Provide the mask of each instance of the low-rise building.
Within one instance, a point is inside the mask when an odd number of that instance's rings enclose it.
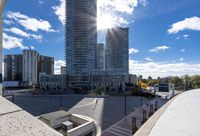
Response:
[[[6,83],[11,82],[9,83],[13,83],[13,81],[18,81],[20,86],[18,87],[29,87],[38,86],[39,78],[39,73],[45,73],[48,75],[53,75],[54,73],[54,59],[53,57],[43,56],[41,55],[36,51],[29,49],[31,50],[23,50],[23,54],[9,54],[4,56],[4,81],[8,81]]]
[[[130,75],[125,75],[119,74],[123,71],[119,70],[95,70],[93,73],[92,83],[92,87],[95,88],[99,87],[103,89],[105,91],[125,91],[127,87],[127,84],[136,85],[137,83],[137,77],[138,76],[129,74]]]
[[[61,75],[66,75],[66,66],[61,66]]]
[[[5,55],[4,58],[4,81],[22,81],[23,77],[23,55],[19,54],[15,54],[11,55]]]
[[[38,66],[38,75],[40,73],[44,73],[52,75],[54,74],[54,58],[52,57],[40,55],[39,57]]]
[[[64,75],[48,75],[44,73],[40,73],[39,76],[39,85],[40,89],[45,90],[66,90],[66,76]]]
[[[38,67],[39,53],[37,51],[31,50],[23,50],[23,82],[26,82],[27,84],[27,86],[36,86],[38,82]]]

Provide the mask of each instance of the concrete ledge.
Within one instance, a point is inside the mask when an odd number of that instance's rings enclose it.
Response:
[[[0,135],[3,136],[34,136],[32,135],[39,136],[64,136],[53,129],[48,126],[44,123],[33,116],[27,112],[23,110],[9,101],[0,96]]]
[[[5,114],[14,112],[18,111],[22,111],[23,110],[19,107],[13,104],[12,103],[1,96],[0,97],[0,116]]]
[[[199,125],[200,119],[200,100],[199,102],[200,96],[200,89],[195,89],[197,90],[193,90],[187,91],[177,96],[172,99],[157,112],[138,130],[134,136],[198,136],[200,133]]]
[[[100,136],[101,134],[101,129],[99,125],[97,125],[97,123],[92,118],[77,114],[72,114],[73,118],[78,118],[76,119],[80,118],[84,120],[81,121],[83,124],[79,126],[78,127],[71,130],[69,130],[68,134],[71,136],[76,136],[82,134],[84,133],[78,133],[81,132],[86,132],[92,130],[94,130],[95,128],[96,136]]]
[[[176,99],[176,97],[179,97],[177,96],[173,98],[170,100],[162,107],[155,113],[154,113],[152,117],[151,116],[149,120],[148,118],[148,121],[133,135],[135,136],[149,136],[153,127],[154,127],[156,123],[163,114],[167,109],[172,102]]]

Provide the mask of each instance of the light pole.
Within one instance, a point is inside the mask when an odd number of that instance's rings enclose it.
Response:
[[[61,87],[60,92],[60,107],[62,108],[63,107],[62,98],[63,89]]]
[[[141,95],[141,110],[143,105],[143,99]]]
[[[62,98],[64,86],[64,79],[63,81],[64,77],[62,75],[61,80],[61,87],[59,87],[60,91],[60,105],[61,109],[63,106],[63,102]]]
[[[126,109],[126,94],[125,92],[124,99],[124,112],[125,118],[127,114]]]

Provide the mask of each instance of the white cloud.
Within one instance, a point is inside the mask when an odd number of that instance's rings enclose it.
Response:
[[[54,12],[58,17],[60,21],[64,26],[65,24],[65,0],[60,0],[60,4],[61,5],[52,7],[54,11]]]
[[[136,8],[138,4],[138,0],[98,0],[98,7],[112,8],[110,9],[113,10],[117,12],[126,13],[130,14],[133,13],[135,6]]]
[[[21,19],[27,19],[29,17],[18,12],[11,12],[9,11],[7,15],[8,18],[16,20]]]
[[[159,46],[149,50],[149,52],[153,52],[157,53],[161,51],[164,51],[170,49],[170,47],[163,45],[164,46]]]
[[[138,49],[130,48],[129,50],[129,54],[135,54],[139,52],[139,50]]]
[[[44,2],[41,0],[38,1],[39,4],[43,4]]]
[[[186,52],[186,49],[182,49],[179,51],[183,52]]]
[[[173,59],[172,63],[176,63],[175,59],[174,61]]]
[[[17,35],[24,37],[33,39],[38,40],[42,40],[42,36],[40,35],[31,34],[24,31],[18,28],[14,27],[13,27],[9,29],[4,29],[4,31],[11,32]]]
[[[33,32],[38,32],[36,31],[41,30],[49,32],[54,32],[56,31],[52,29],[50,23],[48,21],[42,20],[43,19],[38,20],[34,18],[29,18],[25,20],[19,20],[19,22],[23,27],[24,25],[25,29],[35,31]]]
[[[143,75],[143,77],[148,78],[148,76],[152,76],[154,78],[160,77],[173,76],[180,76],[188,74],[189,75],[193,75],[200,74],[200,64],[196,64],[182,63],[170,63],[154,62],[150,62],[144,63],[132,60],[129,60],[129,67],[130,73],[139,75]]]
[[[171,34],[175,34],[181,31],[187,30],[191,30],[200,31],[200,18],[195,16],[194,17],[188,18],[186,18],[182,21],[172,24],[171,28],[168,30],[168,33]]]
[[[180,61],[184,61],[184,58],[180,58]]]
[[[148,4],[148,0],[97,0],[97,22],[98,30],[104,29],[116,26],[125,26],[133,21],[132,19],[130,20],[128,19],[130,16],[134,11],[135,7],[136,7],[140,4],[144,6],[145,6]],[[53,7],[54,11],[54,12],[58,17],[61,23],[64,25],[65,21],[65,0],[59,0],[60,4],[56,6]],[[125,19],[124,15],[125,13],[126,17]]]
[[[188,39],[189,36],[190,35],[187,34],[183,35],[184,40],[185,39]]]
[[[185,39],[186,40],[191,36],[187,34],[184,35],[176,37],[176,40]]]
[[[145,60],[148,61],[152,61],[154,60],[148,57],[146,57]]]
[[[4,29],[4,31],[11,32],[24,37],[29,37],[29,34],[20,29],[19,29],[15,27],[11,27],[13,28],[7,29],[8,28]]]
[[[125,26],[133,21],[131,17],[131,15],[134,11],[136,7],[140,4],[145,5],[147,4],[147,0],[97,0],[97,29],[100,30],[116,26]]]
[[[139,0],[139,2],[144,6],[146,6],[150,3],[146,0]]]
[[[61,66],[65,66],[65,61],[61,60],[57,60],[56,62],[55,60],[54,67],[54,74],[60,74]]]
[[[4,24],[9,25],[14,24],[14,22],[10,20],[4,20],[6,19],[3,20]]]
[[[36,32],[40,30],[42,30],[48,32],[56,32],[56,30],[52,29],[52,27],[50,23],[48,21],[41,19],[32,18],[18,12],[11,12],[9,11],[7,15],[8,18],[11,19],[25,28],[25,29],[30,30]]]
[[[26,49],[30,47],[23,45],[23,39],[7,35],[6,33],[3,33],[3,48],[6,49],[11,49],[15,48]],[[32,46],[31,48],[33,48]]]

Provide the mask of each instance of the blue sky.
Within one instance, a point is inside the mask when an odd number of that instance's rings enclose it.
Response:
[[[200,8],[199,10],[200,0],[127,0],[98,0],[98,30],[99,32],[98,41],[103,42],[103,34],[104,28],[116,26],[129,27],[130,29],[129,39],[130,57],[130,73],[139,75],[141,74],[145,77],[151,76],[155,77],[162,76],[177,75],[179,76],[187,74],[191,75],[200,74],[200,57],[199,53],[200,49]],[[31,47],[38,51],[41,54],[55,57],[55,73],[59,73],[59,66],[64,64],[64,16],[64,0],[19,0],[8,0],[3,14],[4,24],[4,47],[3,54],[12,54],[21,53],[23,48]]]

